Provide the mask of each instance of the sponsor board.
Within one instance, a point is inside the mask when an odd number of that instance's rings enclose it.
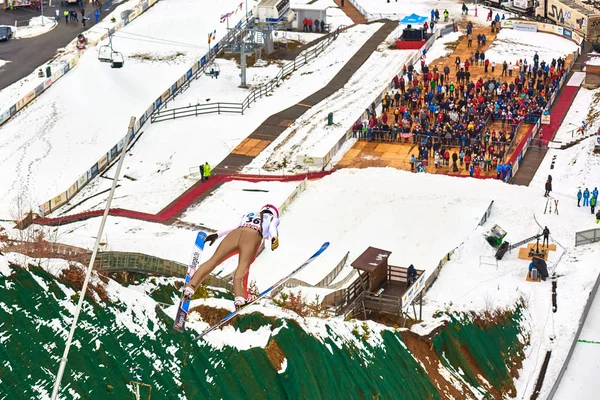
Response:
[[[419,278],[412,284],[408,290],[402,297],[402,307],[404,312],[408,311],[408,309],[418,294],[422,291],[425,286],[425,273],[423,272]]]
[[[67,191],[67,195],[68,199],[70,199],[77,193],[78,189],[78,184],[76,181]]]
[[[528,24],[516,22],[514,23],[513,24],[513,30],[519,31],[536,32],[537,32],[538,28],[538,26],[534,24]]]

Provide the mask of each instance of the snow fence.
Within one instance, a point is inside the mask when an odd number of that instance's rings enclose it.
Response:
[[[440,381],[443,386],[460,386],[466,394],[471,386],[485,393],[482,378],[499,387],[510,387],[513,381],[501,361],[518,350],[519,318],[491,321],[487,326],[476,326],[468,319],[455,319],[446,327],[441,328],[432,341],[408,332],[398,332],[360,321],[325,320],[313,318],[302,320],[318,337],[311,335],[293,319],[278,319],[255,313],[241,316],[232,323],[237,333],[230,326],[209,336],[206,341],[192,341],[190,332],[180,333],[172,329],[173,320],[158,307],[155,295],[160,292],[162,301],[178,298],[173,285],[157,285],[149,296],[111,281],[108,290],[114,302],[86,301],[74,339],[76,350],[70,354],[64,378],[63,394],[70,398],[132,398],[132,382],[139,373],[140,381],[152,386],[152,398],[223,399],[239,400],[259,397],[266,399],[304,398],[315,399],[449,399],[438,390],[438,381],[425,370],[425,366],[454,378]],[[69,283],[61,282],[40,268],[32,267],[28,270],[12,266],[13,273],[7,277],[0,274],[0,318],[2,329],[0,398],[46,398],[53,385],[58,360],[62,353],[72,311],[77,301],[77,295]],[[461,356],[466,348],[474,356],[476,367]],[[227,345],[228,341],[247,348],[243,350]],[[141,387],[142,399],[148,396],[147,388]],[[151,288],[152,278],[141,284]]]

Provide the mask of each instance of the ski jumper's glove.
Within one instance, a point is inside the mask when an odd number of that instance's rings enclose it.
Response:
[[[208,235],[205,240],[205,243],[208,243],[212,246],[214,242],[218,239],[218,235],[215,233]]]
[[[277,237],[273,237],[272,240],[271,247],[272,251],[278,248],[279,244],[278,238]]]

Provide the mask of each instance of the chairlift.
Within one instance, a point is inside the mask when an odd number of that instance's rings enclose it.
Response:
[[[205,74],[215,78],[218,78],[220,71],[219,65],[213,61],[210,65],[207,66],[205,70]]]
[[[112,45],[106,45],[104,46],[100,46],[98,50],[98,60],[102,62],[112,62],[112,53],[113,55]]]
[[[124,64],[124,59],[123,54],[119,52],[113,51],[111,57],[112,62],[111,63],[111,68],[122,68]]]

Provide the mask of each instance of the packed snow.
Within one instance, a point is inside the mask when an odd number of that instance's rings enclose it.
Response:
[[[578,51],[579,47],[577,44],[570,40],[553,34],[540,32],[530,32],[507,29],[502,29],[498,34],[485,53],[486,57],[492,62],[501,63],[505,61],[514,63],[519,60],[526,59],[531,63],[535,54],[538,53],[540,61],[550,62],[554,58],[563,57]]]

